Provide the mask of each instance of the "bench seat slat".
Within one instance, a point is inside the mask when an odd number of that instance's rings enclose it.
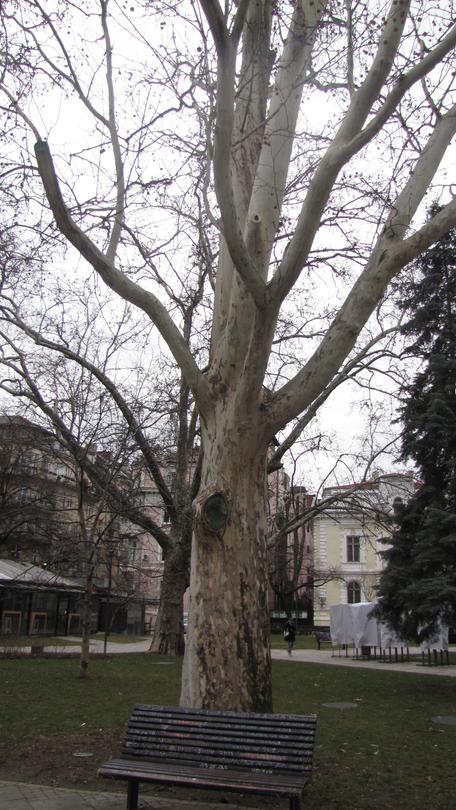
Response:
[[[180,784],[187,785],[193,780],[197,787],[205,788],[231,790],[235,792],[250,792],[265,795],[301,795],[303,789],[310,777],[310,773],[295,776],[274,774],[265,780],[265,773],[248,772],[226,769],[213,769],[199,768],[183,770],[178,764],[167,764],[151,763],[147,761],[118,759],[110,762],[99,770],[100,775],[109,778],[126,779],[176,785]]]

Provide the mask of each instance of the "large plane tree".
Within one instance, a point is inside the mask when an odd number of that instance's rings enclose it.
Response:
[[[63,272],[92,272],[152,321],[191,389],[200,417],[203,456],[199,494],[194,501],[190,588],[191,605],[181,696],[183,705],[262,710],[272,707],[267,597],[265,484],[267,449],[276,434],[286,442],[326,398],[340,370],[383,325],[379,307],[391,281],[399,271],[456,223],[456,203],[445,186],[449,147],[456,132],[454,58],[456,30],[452,0],[367,0],[225,0],[117,3],[109,1],[73,3],[10,0],[3,4],[3,177],[9,188],[10,222],[37,251],[66,250]],[[211,350],[199,357],[185,339],[172,296],[201,262],[209,262],[208,284],[199,306],[200,318],[212,317]],[[420,214],[422,202],[432,186],[441,188],[441,210],[424,225]],[[299,341],[299,363],[283,361],[286,342]],[[206,248],[196,250],[204,234]]]

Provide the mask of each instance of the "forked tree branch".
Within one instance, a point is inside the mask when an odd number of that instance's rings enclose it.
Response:
[[[142,310],[149,316],[167,343],[193,392],[201,413],[211,408],[210,390],[207,382],[198,368],[184,339],[168,313],[157,297],[131,280],[114,265],[77,225],[72,218],[64,202],[48,144],[44,141],[40,141],[35,144],[35,152],[39,171],[47,198],[58,228],[68,240],[91,265],[109,287],[122,297]]]
[[[291,449],[305,429],[314,418],[321,407],[335,390],[346,381],[351,378],[359,365],[364,361],[368,359],[371,349],[387,336],[392,334],[398,330],[397,326],[386,330],[372,339],[353,357],[349,360],[324,389],[309,406],[285,439],[281,443],[268,462],[268,473],[281,467],[281,460],[286,452]]]
[[[268,295],[277,309],[296,281],[306,261],[325,206],[339,172],[347,162],[375,137],[396,109],[407,91],[431,71],[456,45],[456,24],[437,46],[409,71],[400,77],[371,121],[363,128],[364,123],[390,70],[399,42],[398,37],[405,23],[405,18],[397,19],[396,5],[393,1],[393,7],[383,33],[377,55],[365,81],[354,97],[339,130],[315,172],[294,233],[280,266],[270,284]],[[410,5],[404,0],[403,7]]]
[[[135,415],[115,383],[104,371],[84,357],[63,344],[48,339],[24,322],[15,309],[10,310],[0,304],[0,309],[6,321],[13,324],[32,340],[37,346],[41,346],[65,357],[85,369],[98,380],[110,395],[122,414],[131,434],[142,454],[148,469],[152,476],[165,506],[169,513],[172,520],[176,520],[176,511],[171,492],[162,475],[154,453],[150,444],[147,440]]]
[[[123,162],[119,136],[117,128],[113,73],[112,47],[107,18],[107,0],[101,0],[101,20],[106,46],[106,79],[108,90],[108,105],[109,109],[108,124],[115,165],[116,177],[116,207],[113,227],[106,254],[109,261],[114,261],[121,236],[125,205],[125,183]]]
[[[247,248],[243,235],[233,183],[232,145],[234,122],[237,46],[241,28],[248,6],[248,2],[242,2],[238,9],[234,30],[234,41],[229,34],[219,4],[210,0],[201,0],[216,46],[218,59],[217,70],[217,93],[213,167],[214,171],[215,191],[221,215],[221,229],[234,266],[259,309],[264,309],[266,286]]]
[[[82,469],[105,496],[108,501],[117,511],[144,530],[151,533],[163,549],[167,550],[171,548],[171,540],[167,533],[148,515],[141,509],[135,506],[130,493],[122,490],[100,465],[90,459],[85,448],[80,445],[77,439],[54,408],[47,403],[28,368],[24,355],[11,339],[3,333],[2,338],[15,352],[17,359],[15,363],[10,360],[2,360],[0,364],[9,368],[23,380],[28,390],[23,389],[19,392],[19,396],[26,398],[33,402],[50,421],[54,428],[61,436],[62,440]],[[9,387],[8,392],[13,396],[17,394]]]
[[[289,420],[304,410],[319,394],[325,384],[329,383],[340,364],[354,346],[361,331],[390,282],[398,272],[456,225],[456,197],[410,237],[402,240],[391,236],[387,228],[380,237],[369,262],[344,302],[320,346],[301,371],[274,396],[270,408],[270,417],[275,432],[286,425]],[[452,120],[453,135],[456,132],[456,115]],[[404,195],[410,205],[411,188],[409,195]],[[415,212],[409,209],[409,217]],[[434,171],[439,166],[434,164]],[[420,200],[415,199],[416,206]],[[402,216],[401,227],[404,221]]]

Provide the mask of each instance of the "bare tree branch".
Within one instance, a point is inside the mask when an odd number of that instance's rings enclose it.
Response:
[[[77,225],[71,217],[64,203],[47,142],[40,141],[34,146],[39,170],[50,206],[59,229],[66,237],[97,271],[109,287],[148,314],[163,336],[168,342],[171,350],[182,368],[203,413],[209,402],[209,390],[184,340],[161,302],[152,294],[130,280],[125,274],[118,270]]]

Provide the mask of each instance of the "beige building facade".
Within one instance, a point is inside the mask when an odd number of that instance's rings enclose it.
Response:
[[[379,552],[385,549],[391,532],[394,515],[394,506],[407,500],[415,489],[415,482],[411,473],[379,475],[371,480],[356,485],[328,487],[323,491],[320,503],[321,510],[314,520],[313,534],[314,542],[314,626],[328,628],[329,624],[330,606],[338,604],[350,604],[375,600],[377,582],[384,563]]]

